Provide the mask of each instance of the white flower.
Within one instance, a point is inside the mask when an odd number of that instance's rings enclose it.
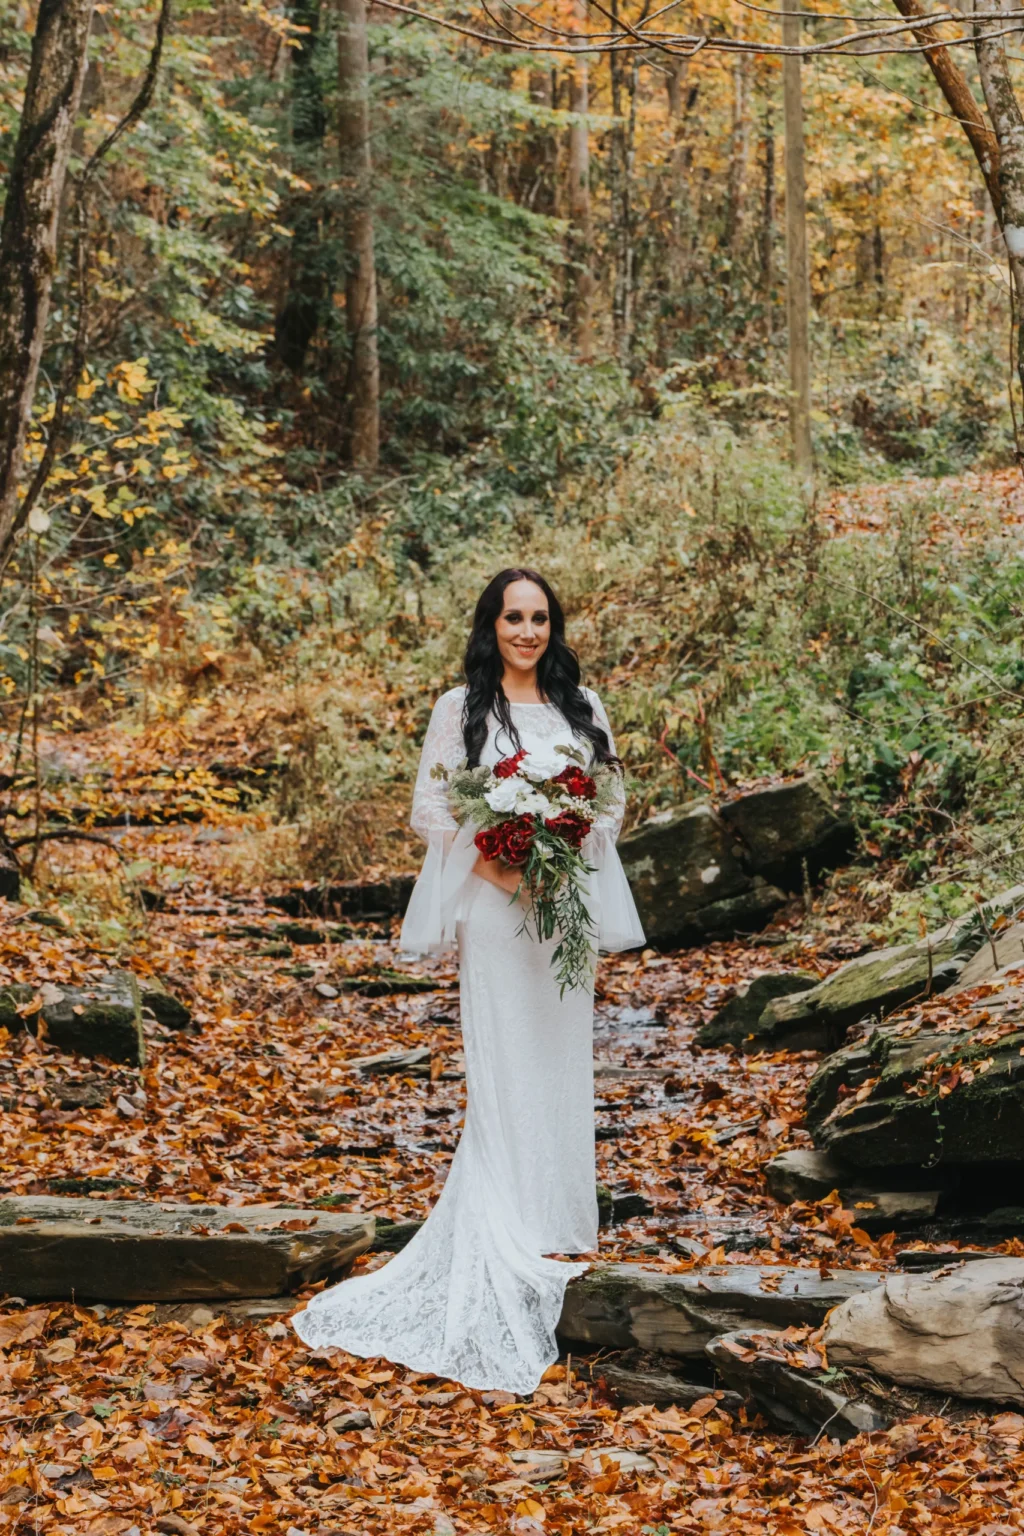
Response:
[[[540,782],[556,776],[566,767],[568,759],[564,755],[551,748],[544,748],[528,753],[519,766],[518,773],[536,782]]]
[[[534,789],[532,785],[515,774],[497,782],[484,793],[484,799],[491,809],[499,813],[550,815],[553,806],[548,798]]]
[[[492,810],[501,813],[516,811],[517,800],[520,794],[529,792],[529,787],[514,775],[496,781],[493,787],[485,791],[483,798]]]

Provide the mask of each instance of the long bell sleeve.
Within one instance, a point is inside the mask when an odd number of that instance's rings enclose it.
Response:
[[[625,788],[619,776],[616,794],[608,808],[597,817],[583,846],[584,856],[597,872],[591,877],[590,894],[598,935],[598,948],[603,951],[618,951],[636,948],[645,944],[645,936],[630,888],[617,851],[616,844],[623,822],[626,805]],[[594,690],[584,689],[593,707],[595,722],[606,731],[611,751],[615,752],[614,738],[604,706]]]
[[[462,728],[463,686],[443,694],[435,703],[423,745],[414,788],[410,826],[427,844],[427,851],[403,920],[400,939],[401,950],[411,953],[438,953],[456,940],[455,925],[461,913],[467,882],[477,857],[472,826],[459,827],[448,807],[445,779],[431,772],[439,765],[450,772],[466,759]]]

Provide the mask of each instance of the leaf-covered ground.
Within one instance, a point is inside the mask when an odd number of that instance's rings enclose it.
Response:
[[[278,1311],[246,1306],[77,1306],[7,1300],[0,1313],[1,1525],[16,1531],[233,1533],[561,1532],[935,1532],[966,1528],[992,1536],[1024,1529],[1020,1416],[910,1414],[890,1432],[839,1445],[826,1435],[810,1446],[725,1414],[711,1387],[691,1411],[616,1406],[601,1384],[601,1362],[562,1362],[530,1401],[471,1391],[379,1361],[309,1356]],[[463,1105],[455,963],[403,961],[385,925],[307,922],[303,936],[246,875],[245,850],[258,819],[232,811],[220,778],[159,773],[138,740],[121,779],[173,803],[174,825],[110,830],[130,877],[120,897],[123,926],[136,927],[130,962],[142,974],[155,972],[191,1003],[200,1032],[191,1036],[148,1025],[149,1061],[140,1072],[60,1055],[26,1032],[5,1041],[0,1067],[3,1186],[9,1194],[81,1189],[96,1197],[349,1206],[397,1220],[424,1217],[437,1195],[457,1141]],[[599,1256],[681,1269],[715,1263],[887,1266],[895,1240],[870,1241],[847,1212],[827,1203],[781,1210],[766,1194],[760,1165],[781,1148],[800,1144],[803,1088],[816,1063],[811,1054],[753,1058],[694,1050],[693,1031],[746,973],[783,964],[829,971],[850,951],[844,906],[856,893],[820,903],[811,931],[799,903],[757,948],[724,943],[678,954],[613,957],[601,963],[597,1011],[598,1175],[614,1192],[642,1194],[651,1212],[603,1231]],[[0,983],[88,980],[113,963],[103,925],[81,921],[81,892],[119,889],[108,850],[72,842],[47,846],[44,907],[0,905]],[[360,1055],[429,1048],[429,1076],[368,1076],[348,1064]],[[390,967],[430,977],[432,991],[367,996],[352,988]],[[147,915],[132,896],[131,877],[152,885]],[[70,1104],[83,1080],[95,1089],[96,1107]]]

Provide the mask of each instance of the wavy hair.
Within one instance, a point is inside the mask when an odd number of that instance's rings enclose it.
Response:
[[[621,760],[612,753],[607,733],[594,719],[593,707],[580,687],[581,670],[577,653],[565,640],[565,616],[557,597],[544,577],[530,568],[506,568],[493,577],[478,598],[463,663],[467,686],[462,717],[462,726],[468,764],[476,767],[487,737],[487,716],[492,711],[518,751],[522,746],[502,684],[504,666],[498,647],[495,625],[503,610],[505,589],[513,582],[525,579],[542,589],[548,603],[550,626],[549,642],[537,665],[538,687],[543,700],[555,704],[578,737],[591,741],[596,760],[621,768]]]

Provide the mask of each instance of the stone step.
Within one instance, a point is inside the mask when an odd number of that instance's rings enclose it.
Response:
[[[177,1301],[270,1296],[294,1291],[319,1279],[340,1277],[374,1241],[373,1216],[263,1205],[238,1207],[172,1204],[160,1202],[31,1196],[0,1199],[0,1291],[28,1299],[95,1299],[103,1301]]]

